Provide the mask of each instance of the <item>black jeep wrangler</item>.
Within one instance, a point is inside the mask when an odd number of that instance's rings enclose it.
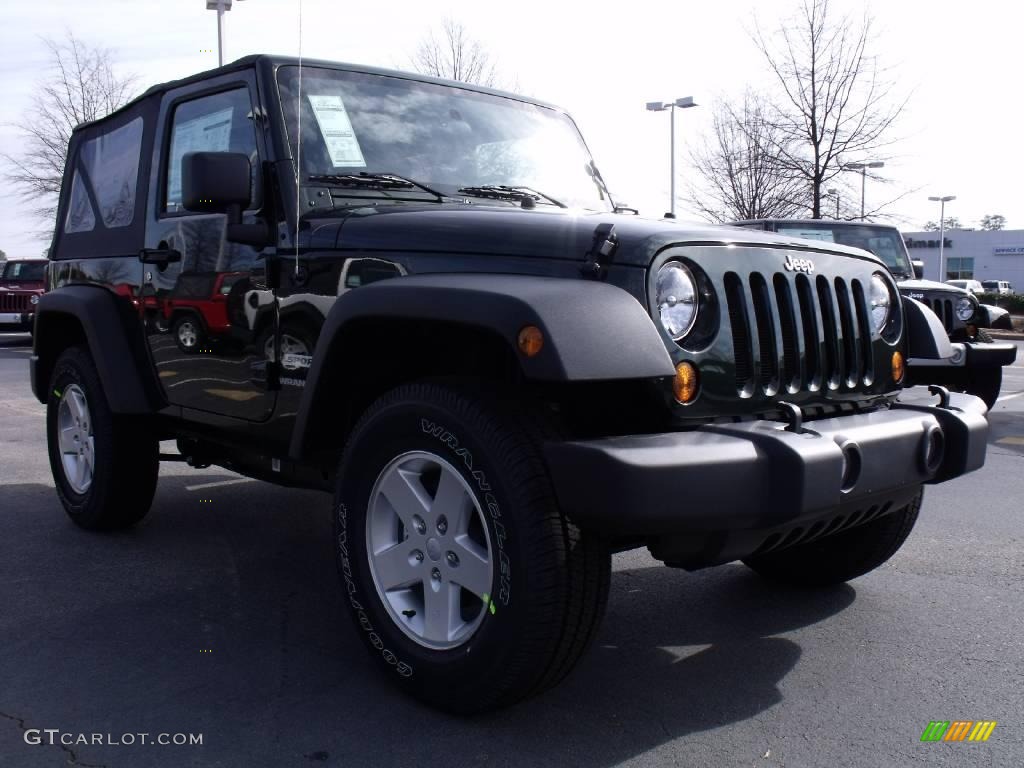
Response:
[[[795,219],[760,219],[736,222],[731,225],[765,230],[788,236],[839,243],[865,249],[881,258],[897,281],[898,289],[903,297],[921,302],[931,309],[942,323],[953,345],[954,354],[947,358],[909,358],[905,384],[937,384],[981,397],[989,409],[993,408],[1000,394],[1003,366],[1012,365],[1018,349],[1011,343],[996,343],[986,330],[990,328],[1012,329],[1009,313],[1003,308],[980,303],[971,292],[949,284],[921,279],[922,263],[911,261],[903,238],[896,227],[872,223]]]
[[[140,522],[152,503],[161,459],[183,457],[196,467],[214,464],[270,482],[332,491],[339,576],[354,623],[372,656],[402,688],[441,708],[465,713],[505,705],[554,685],[566,675],[597,632],[608,593],[611,552],[644,546],[669,565],[691,569],[742,560],[765,577],[800,584],[838,583],[877,568],[899,548],[918,517],[923,487],[982,467],[988,428],[982,401],[937,388],[934,404],[899,402],[907,357],[945,360],[953,351],[934,313],[901,297],[883,263],[866,251],[733,229],[696,228],[619,213],[572,119],[551,105],[463,84],[322,61],[257,57],[154,88],[102,121],[79,126],[70,142],[47,291],[39,303],[31,368],[34,393],[46,405],[49,452],[57,493],[73,522],[90,529],[114,529]],[[166,305],[194,275],[230,274],[222,323],[188,353],[179,346]],[[160,454],[161,440],[176,440],[180,454]]]

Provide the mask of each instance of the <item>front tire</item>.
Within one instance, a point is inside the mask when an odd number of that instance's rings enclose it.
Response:
[[[201,322],[192,314],[183,314],[173,322],[171,332],[180,350],[186,353],[193,353],[204,346],[206,339]]]
[[[110,411],[93,361],[86,347],[76,346],[65,350],[56,362],[50,383],[46,418],[49,459],[57,493],[68,515],[77,525],[90,530],[111,530],[129,527],[142,519],[148,512],[155,492],[159,468],[159,443],[140,419],[115,415]]]
[[[842,583],[872,571],[890,559],[906,540],[917,519],[923,494],[923,488],[907,506],[865,524],[809,543],[746,558],[743,562],[759,574],[769,579],[795,586],[824,586]]]
[[[467,714],[506,706],[555,685],[568,673],[595,635],[607,599],[611,560],[604,543],[583,533],[559,512],[540,450],[541,427],[513,401],[479,387],[461,384],[418,383],[402,386],[376,401],[354,429],[342,459],[335,502],[335,527],[338,564],[349,608],[359,634],[383,670],[406,691],[437,708]]]

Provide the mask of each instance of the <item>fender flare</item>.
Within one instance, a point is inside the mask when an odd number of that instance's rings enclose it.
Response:
[[[338,395],[337,388],[324,384],[326,362],[344,351],[344,333],[353,321],[384,319],[448,322],[488,332],[502,338],[516,355],[524,379],[541,382],[602,381],[672,377],[675,372],[666,344],[644,307],[627,291],[605,283],[576,279],[494,274],[433,274],[403,276],[376,282],[346,293],[335,302],[323,325],[305,385],[291,440],[291,454],[296,460],[307,454],[309,433],[324,398]],[[541,329],[544,339],[542,350],[532,359],[518,353],[518,333],[529,324]]]
[[[1013,330],[1012,322],[1009,311],[1004,308],[998,306],[980,303],[978,311],[978,327],[987,328],[994,328],[1008,330]]]
[[[154,373],[141,323],[126,299],[119,298],[107,289],[97,285],[69,285],[43,294],[36,308],[35,333],[30,368],[33,393],[41,403],[47,403],[49,382],[56,359],[65,346],[64,339],[55,337],[56,327],[71,317],[81,327],[91,355],[95,363],[109,406],[115,414],[150,414],[164,407],[166,403]]]
[[[954,351],[946,331],[938,317],[932,310],[917,300],[904,297],[902,301],[906,320],[907,358],[930,359],[946,359],[953,356]]]

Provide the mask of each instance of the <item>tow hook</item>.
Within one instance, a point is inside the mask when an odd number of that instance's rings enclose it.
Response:
[[[802,426],[803,416],[802,411],[798,406],[793,403],[779,400],[778,405],[782,411],[784,416],[788,423],[785,429],[796,434],[801,434],[805,431]]]
[[[930,394],[936,395],[939,397],[940,401],[937,407],[944,409],[951,410],[950,405],[950,394],[948,389],[939,385],[929,385],[928,390]]]

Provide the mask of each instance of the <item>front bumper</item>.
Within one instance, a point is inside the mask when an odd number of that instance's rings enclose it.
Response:
[[[965,342],[961,343],[953,343],[953,356],[946,358],[909,358],[907,364],[909,369],[937,369],[1005,366],[1014,364],[1017,353],[1017,346],[1012,343],[980,343]]]
[[[887,511],[909,500],[923,484],[938,483],[980,468],[984,462],[988,428],[983,401],[970,395],[949,394],[948,408],[897,403],[889,409],[806,422],[800,434],[777,422],[763,420],[723,425],[707,425],[691,431],[615,437],[577,442],[550,442],[544,448],[561,508],[582,527],[623,539],[646,539],[679,535],[729,538],[733,544],[723,561],[749,555],[768,534],[797,526],[825,525],[839,511],[874,505]]]
[[[0,313],[0,331],[28,331],[32,329],[34,318],[34,312],[19,312],[17,313]]]

